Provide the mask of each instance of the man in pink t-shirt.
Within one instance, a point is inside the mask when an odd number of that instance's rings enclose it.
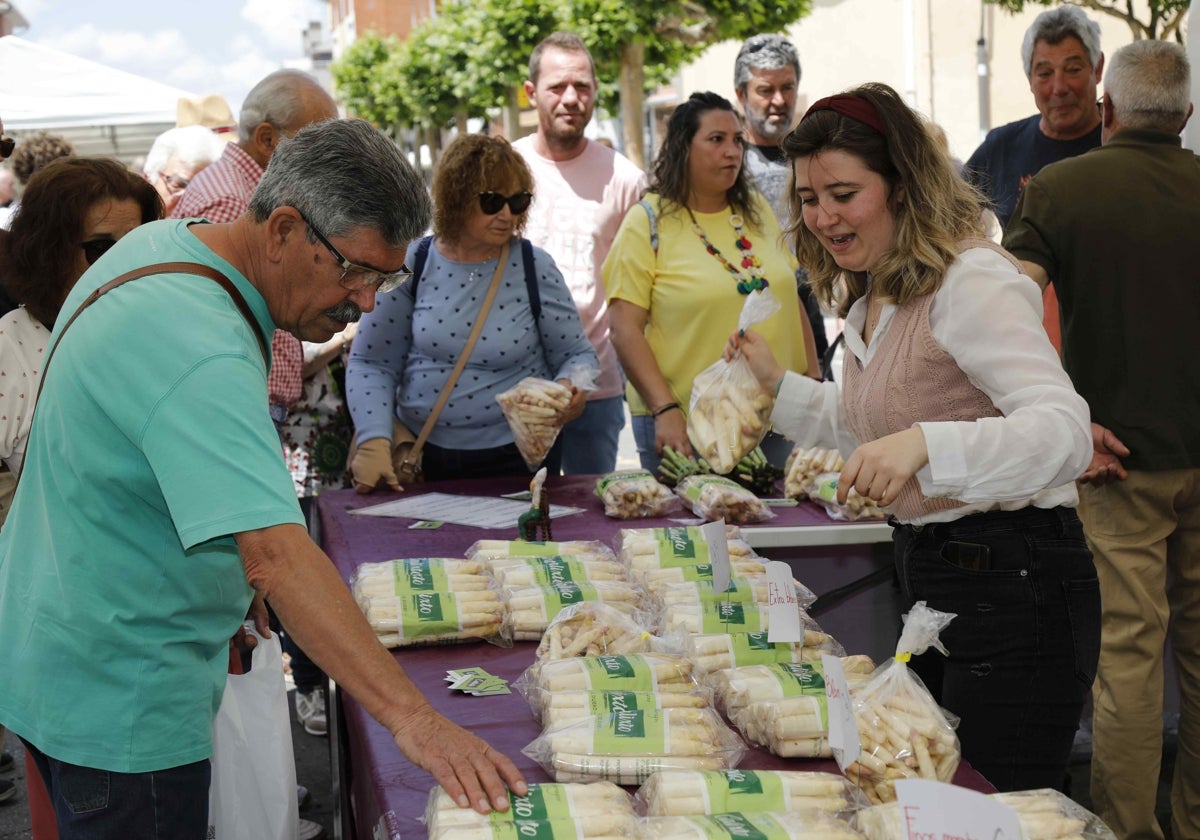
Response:
[[[530,166],[535,180],[535,197],[530,212],[525,236],[552,256],[565,279],[578,308],[584,329],[600,360],[601,372],[583,415],[562,429],[564,474],[601,474],[615,470],[619,435],[624,424],[623,377],[611,342],[605,288],[599,272],[627,209],[639,200],[645,188],[645,175],[632,161],[610,148],[586,138],[583,133],[592,116],[596,97],[595,65],[583,41],[573,33],[556,32],[545,39],[533,50],[525,92],[538,113],[538,131],[512,144]]]

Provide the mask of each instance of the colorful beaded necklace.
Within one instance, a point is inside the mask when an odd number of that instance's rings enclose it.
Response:
[[[736,237],[735,244],[741,255],[741,268],[746,269],[749,274],[748,280],[740,268],[734,265],[710,242],[689,207],[688,211],[694,231],[703,242],[708,253],[718,260],[731,274],[737,281],[737,291],[745,296],[756,290],[766,289],[770,284],[762,274],[762,263],[753,253],[751,241],[743,234],[743,220],[740,214],[732,213],[728,221],[734,229]]]

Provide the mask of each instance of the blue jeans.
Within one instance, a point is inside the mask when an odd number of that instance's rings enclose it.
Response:
[[[587,401],[583,414],[562,429],[559,439],[562,444],[562,471],[564,475],[585,474],[605,474],[613,471],[616,465],[620,432],[624,426],[624,399],[620,396]]]
[[[657,472],[661,459],[655,451],[655,433],[654,418],[648,415],[636,415],[631,418],[632,429],[639,458],[642,468],[653,473]],[[768,461],[782,469],[786,464],[786,459],[794,447],[793,443],[786,438],[774,432],[769,432],[764,438],[760,445]]]
[[[50,758],[22,738],[25,747],[38,768],[54,808],[60,840],[205,840],[208,826],[208,799],[211,774],[210,761],[206,760],[163,770],[141,773],[120,773],[84,767]]]
[[[962,718],[958,730],[964,757],[1001,791],[1062,787],[1073,740],[1085,700],[1095,679],[1100,637],[1100,600],[1097,573],[1076,512],[1065,507],[1046,510],[1030,507],[1018,511],[972,514],[954,522],[920,526],[894,525],[894,554],[904,601],[910,606],[921,599],[934,609],[957,614],[939,636],[950,655],[931,650],[910,663],[940,705]]]

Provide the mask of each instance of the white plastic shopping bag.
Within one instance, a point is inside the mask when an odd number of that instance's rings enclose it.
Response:
[[[214,750],[209,801],[209,840],[296,840],[298,828],[298,811],[294,756],[279,637],[274,633],[270,639],[260,638],[253,652],[250,672],[240,675],[228,675],[221,706],[213,725]]]

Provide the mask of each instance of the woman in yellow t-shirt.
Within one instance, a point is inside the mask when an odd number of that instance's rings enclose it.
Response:
[[[770,205],[753,187],[743,168],[744,138],[741,123],[730,102],[715,93],[696,93],[674,110],[653,169],[650,193],[627,213],[601,271],[608,293],[613,344],[629,382],[627,393],[639,455],[643,468],[656,470],[665,444],[690,455],[686,418],[695,376],[722,356],[725,340],[736,327],[746,293],[768,284],[782,308],[755,329],[790,370],[818,376],[811,329],[798,301],[795,278],[796,260],[784,243]],[[771,432],[762,444],[768,459],[782,467],[792,446],[782,437]]]

